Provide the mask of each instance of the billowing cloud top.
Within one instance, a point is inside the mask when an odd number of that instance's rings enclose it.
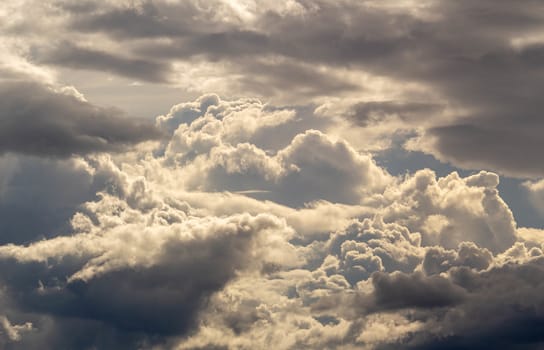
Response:
[[[541,349],[544,343],[541,329],[544,324],[544,226],[515,221],[529,207],[538,223],[544,216],[544,170],[540,156],[542,125],[543,4],[537,1],[316,1],[93,1],[7,1],[0,11],[0,271],[0,349],[287,349]]]

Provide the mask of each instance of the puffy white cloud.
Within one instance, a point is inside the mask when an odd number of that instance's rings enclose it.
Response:
[[[358,153],[347,141],[333,138],[317,130],[307,130],[296,135],[282,127],[296,123],[294,110],[269,108],[254,100],[222,101],[215,95],[202,97],[194,102],[174,106],[168,115],[157,117],[158,126],[173,133],[172,137],[165,147],[164,159],[166,164],[179,168],[185,188],[209,191],[236,191],[261,193],[261,198],[296,206],[318,200],[354,204],[360,203],[364,196],[370,196],[381,191],[392,181],[392,177],[376,165],[371,155]],[[286,146],[276,143],[268,143],[273,148],[266,148],[257,141],[262,138],[263,133],[277,132],[281,135],[292,135]]]
[[[157,117],[157,124],[163,129],[173,133],[181,124],[191,125],[190,131],[210,131],[207,133],[219,136],[226,142],[233,144],[251,140],[253,135],[263,129],[278,126],[292,120],[295,116],[295,110],[283,109],[276,110],[269,108],[258,99],[243,99],[227,101],[214,94],[200,96],[196,101],[179,104],[172,107],[168,114]],[[199,123],[191,124],[198,118],[203,119]],[[184,137],[183,133],[179,133],[179,137]],[[175,136],[172,141],[178,141]],[[200,118],[209,116],[214,118]]]
[[[326,245],[328,254],[338,259],[338,266],[333,270],[327,269],[328,274],[334,273],[344,275],[353,285],[362,280],[367,280],[373,272],[384,271],[390,272],[397,271],[412,272],[421,260],[421,256],[424,251],[420,248],[421,238],[420,233],[411,233],[406,227],[393,223],[384,223],[380,216],[373,220],[365,219],[361,222],[356,222],[345,229],[332,235]]]
[[[463,179],[456,173],[452,173],[445,177],[437,179],[431,170],[421,170],[396,187],[392,187],[384,193],[386,199],[392,201],[392,205],[384,209],[384,220],[405,224],[412,232],[421,232],[423,245],[440,245],[447,248],[456,248],[462,241],[471,241],[494,252],[499,252],[503,251],[512,245],[516,239],[516,225],[511,211],[499,195],[496,187],[498,183],[498,176],[492,173],[482,172]]]
[[[43,342],[59,348],[101,347],[110,349],[138,347],[164,349],[233,348],[245,349],[350,348],[377,349],[385,347],[405,348],[455,342],[456,336],[478,337],[474,326],[493,315],[504,314],[485,327],[486,335],[506,329],[513,335],[506,340],[515,346],[518,329],[504,324],[525,317],[519,310],[531,310],[533,323],[542,321],[536,276],[540,276],[543,246],[538,229],[518,229],[511,212],[498,193],[499,176],[485,171],[464,177],[454,172],[441,178],[429,169],[396,178],[375,163],[371,155],[356,150],[349,142],[314,129],[284,131],[296,124],[299,111],[265,105],[256,100],[223,100],[211,94],[188,103],[177,105],[166,115],[158,117],[155,125],[171,137],[161,145],[138,147],[126,154],[47,159],[18,156],[3,156],[0,198],[6,206],[13,205],[32,182],[43,190],[44,206],[35,201],[36,211],[67,209],[51,234],[29,236],[26,240],[7,240],[0,248],[0,304],[5,307],[5,333],[18,334],[1,341],[12,347],[33,349]],[[263,134],[279,131],[288,142],[259,143]],[[509,292],[512,285],[520,286],[520,295]]]
[[[318,131],[311,130],[295,137],[287,147],[278,151],[275,155],[269,155],[261,149],[248,143],[240,143],[235,146],[225,145],[213,147],[207,156],[198,157],[184,169],[188,172],[186,178],[189,188],[238,191],[249,190],[262,190],[270,192],[269,198],[279,202],[300,206],[305,203],[320,199],[335,202],[354,204],[361,202],[363,196],[370,195],[380,191],[391,181],[391,177],[376,165],[370,156],[360,154],[343,141],[335,141]]]

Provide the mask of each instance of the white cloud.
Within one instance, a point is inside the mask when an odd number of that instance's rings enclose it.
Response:
[[[521,286],[523,296],[538,301],[533,278],[516,277],[518,270],[533,269],[539,274],[542,256],[542,241],[537,230],[517,228],[511,212],[497,191],[498,175],[484,171],[464,178],[455,173],[442,177],[427,169],[402,177],[393,177],[375,163],[370,154],[358,152],[349,142],[313,129],[285,134],[289,142],[267,149],[257,144],[263,132],[273,132],[296,123],[297,112],[265,105],[256,100],[226,100],[210,95],[173,107],[168,115],[159,117],[156,124],[172,137],[161,145],[136,147],[131,153],[56,160],[31,160],[20,156],[2,157],[2,200],[12,203],[24,188],[13,188],[20,173],[30,177],[28,169],[39,169],[40,176],[31,175],[32,182],[44,186],[44,201],[70,207],[65,222],[71,216],[69,227],[38,240],[8,242],[0,246],[1,284],[5,292],[6,318],[32,323],[32,332],[20,333],[20,345],[30,347],[40,338],[65,347],[78,347],[76,337],[58,338],[69,330],[68,319],[79,318],[76,334],[116,334],[106,345],[112,349],[122,343],[116,338],[131,334],[124,345],[187,349],[218,346],[246,349],[284,349],[352,346],[367,349],[401,345],[413,346],[468,332],[462,314],[475,307],[488,318],[499,310],[512,319],[520,316],[497,305],[512,302],[524,309],[532,305],[507,292],[502,277]],[[61,199],[77,192],[70,184],[84,193],[75,200]],[[494,302],[487,308],[479,306],[488,297]],[[492,322],[490,332],[501,324]],[[48,178],[65,179],[57,183]]]
[[[405,224],[412,232],[421,232],[423,245],[439,245],[449,248],[456,248],[458,244],[464,241],[471,241],[494,252],[503,251],[512,245],[516,239],[516,225],[511,211],[500,197],[496,188],[498,184],[498,176],[492,173],[482,172],[463,179],[456,173],[452,173],[445,177],[437,179],[431,170],[420,170],[397,186],[391,186],[383,196],[393,204],[384,209],[384,220]]]

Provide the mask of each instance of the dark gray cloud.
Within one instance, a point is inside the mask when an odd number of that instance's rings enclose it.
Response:
[[[100,108],[67,94],[55,92],[49,88],[39,84],[27,82],[8,82],[0,83],[0,103],[2,107],[0,114],[0,153],[10,152],[49,157],[67,157],[78,154],[83,155],[88,153],[120,150],[140,142],[158,138],[160,134],[152,124],[123,117],[121,112],[115,109]]]
[[[26,244],[41,239],[49,238],[70,233],[70,219],[75,212],[83,203],[97,198],[97,192],[101,191],[124,196],[124,180],[110,163],[106,161],[71,159],[55,159],[21,155],[5,155],[0,158],[0,244]]]
[[[124,117],[121,111],[97,107],[76,97],[68,89],[61,93],[39,83],[15,81],[2,81],[0,85],[0,168],[0,243],[27,243],[39,239],[69,233],[69,220],[78,206],[87,201],[95,199],[97,191],[119,189],[120,180],[112,170],[100,167],[102,162],[69,158],[78,155],[88,155],[92,153],[121,151],[140,142],[157,138],[161,135],[152,124]]]
[[[475,168],[500,169],[510,175],[536,177],[544,174],[544,167],[540,161],[541,155],[539,151],[542,140],[541,130],[544,125],[540,125],[540,117],[535,116],[535,120],[521,126],[508,120],[490,120],[488,124],[482,124],[474,119],[475,125],[467,123],[431,128],[424,137],[432,138],[434,149],[443,160],[451,162],[462,167]]]
[[[483,347],[497,347],[503,349],[540,349],[544,341],[540,330],[544,322],[541,278],[543,273],[543,260],[539,258],[522,264],[510,264],[481,273],[477,273],[465,268],[457,269],[453,274],[454,282],[468,289],[471,295],[466,302],[455,308],[442,319],[443,325],[451,331],[453,335],[428,341],[414,348],[419,349],[477,349]]]
[[[339,94],[354,90],[357,86],[353,83],[323,72],[309,65],[304,65],[296,62],[285,62],[281,64],[256,62],[252,59],[237,59],[242,65],[239,70],[241,77],[238,82],[243,90],[249,92],[256,91],[265,96],[271,96],[284,95],[286,100],[293,100],[293,103],[299,103],[294,99],[295,95],[299,99],[309,99],[314,96],[335,94]]]
[[[163,241],[154,252],[146,248],[143,255],[125,250],[126,242],[120,242],[119,250],[111,255],[116,246],[115,231],[103,235],[107,250],[98,255],[93,251],[96,247],[91,237],[83,235],[74,239],[63,237],[64,243],[51,250],[46,246],[42,246],[46,255],[51,254],[44,262],[31,251],[22,261],[16,256],[9,257],[9,246],[3,246],[4,253],[0,259],[2,292],[9,302],[11,310],[10,318],[28,314],[35,315],[31,319],[38,331],[16,344],[16,349],[33,348],[42,336],[48,345],[96,347],[103,349],[127,349],[162,342],[170,336],[184,336],[198,325],[199,311],[205,305],[210,295],[219,290],[241,270],[253,265],[254,261],[250,260],[254,244],[261,230],[276,229],[277,224],[269,219],[239,216],[225,220],[209,218],[194,222],[193,227],[154,227],[159,231],[130,232],[143,227],[128,229],[127,234],[144,239],[151,234],[162,236]],[[108,270],[89,277],[71,278],[101,259],[107,259],[98,270],[104,267]],[[135,260],[123,266],[118,266],[119,259],[123,260],[127,253]],[[144,261],[152,258],[151,263]]]
[[[428,350],[439,349],[480,349],[484,347],[507,349],[540,349],[544,341],[541,330],[544,320],[542,290],[543,258],[539,257],[527,261],[496,266],[484,271],[476,271],[466,266],[452,268],[447,275],[439,276],[426,276],[419,272],[407,274],[397,272],[390,274],[380,272],[374,273],[372,280],[374,289],[371,295],[363,292],[349,293],[341,297],[334,293],[332,298],[323,298],[316,304],[315,311],[329,315],[339,316],[361,321],[352,325],[353,333],[348,333],[343,341],[362,345],[356,338],[368,331],[369,314],[386,315],[401,315],[410,321],[421,324],[417,330],[404,337],[398,338],[395,334],[395,328],[390,324],[383,333],[384,341],[371,347],[379,350],[392,349]]]
[[[401,84],[408,82],[420,83],[442,96],[440,102],[420,97],[418,102],[388,101],[386,105],[356,105],[354,114],[361,117],[363,126],[371,113],[373,122],[379,122],[383,113],[397,113],[401,120],[433,120],[433,106],[445,102],[451,107],[464,112],[445,125],[436,125],[424,135],[432,141],[425,150],[457,165],[472,168],[483,167],[518,176],[533,176],[542,174],[538,152],[542,145],[538,133],[542,129],[541,114],[543,107],[537,92],[542,90],[543,45],[531,36],[542,31],[542,3],[532,0],[525,0],[514,3],[504,1],[456,2],[439,1],[429,2],[414,12],[393,9],[386,6],[368,6],[359,3],[318,1],[296,3],[304,14],[296,12],[256,11],[257,17],[251,26],[244,26],[226,15],[234,15],[218,4],[202,7],[191,4],[151,3],[130,7],[104,7],[84,16],[75,10],[73,28],[86,33],[101,32],[114,38],[122,37],[136,41],[134,50],[148,59],[133,66],[154,65],[157,57],[168,60],[198,60],[228,62],[245,76],[240,85],[264,95],[278,94],[286,88],[303,98],[357,88],[347,82],[332,84],[314,66],[323,65],[389,77]],[[102,58],[96,54],[87,60],[78,57],[78,65],[98,68],[100,62],[124,75],[120,62]],[[282,57],[267,66],[255,62],[265,57]],[[143,40],[154,37],[167,37],[169,41]],[[308,65],[294,69],[294,61]],[[507,153],[502,151],[505,144],[509,145]]]
[[[59,66],[82,69],[89,69],[113,73],[130,78],[140,80],[157,83],[167,83],[170,79],[169,75],[174,71],[169,63],[157,61],[150,59],[144,59],[128,57],[118,54],[95,49],[81,47],[71,43],[63,42],[51,48],[41,49],[36,50],[35,55],[35,59],[37,62]]]
[[[22,310],[56,315],[62,317],[88,318],[109,324],[121,330],[146,332],[152,334],[175,334],[185,332],[194,325],[195,317],[203,297],[220,288],[234,273],[234,269],[240,262],[230,263],[230,259],[239,260],[229,254],[237,252],[227,248],[222,244],[229,243],[219,238],[220,243],[204,242],[180,246],[173,245],[169,248],[174,255],[180,254],[181,260],[175,263],[176,257],[169,258],[160,266],[135,270],[127,269],[112,272],[87,282],[79,280],[68,283],[59,290],[54,286],[81,267],[86,262],[75,258],[67,258],[55,267],[38,264],[17,267],[10,264],[3,266],[3,278],[8,279],[10,292],[14,294],[18,305]],[[34,284],[39,279],[46,288],[53,289],[44,293],[38,293]],[[224,257],[220,268],[216,268],[214,260],[218,254]]]
[[[376,306],[380,308],[393,309],[413,307],[428,308],[450,306],[460,303],[466,296],[463,289],[451,283],[448,279],[438,276],[426,277],[422,274],[416,273],[412,275],[408,275],[401,273],[388,274],[377,272],[372,275],[372,281],[374,288],[374,295],[376,299]]]
[[[521,349],[528,350],[536,350],[541,349],[544,344],[544,339],[541,330],[544,325],[544,320],[540,317],[536,317],[533,315],[520,315],[516,317],[508,320],[503,323],[483,332],[477,332],[474,334],[459,336],[452,336],[407,348],[411,350],[436,350],[440,349],[449,350],[460,349],[469,350],[473,350],[485,348],[498,348],[506,350],[517,350]]]
[[[73,5],[75,4],[67,2],[65,3],[59,3],[58,6],[68,11],[73,17],[70,24],[71,28],[76,30],[90,32],[103,31],[122,39],[134,37],[142,37],[171,36],[183,34],[183,30],[172,21],[165,21],[152,2],[145,2],[139,7],[134,7],[114,8],[103,10],[99,4],[92,2]]]
[[[76,5],[67,1],[61,1],[56,4],[58,8],[66,11],[69,15],[68,27],[73,30],[88,33],[102,32],[117,39],[129,40],[134,39],[177,38],[209,31],[218,31],[237,28],[235,24],[230,25],[221,19],[221,14],[216,3],[205,4],[191,1],[179,2],[165,2],[141,1],[137,3],[128,3],[120,5],[115,3],[96,2],[92,0]]]
[[[346,116],[356,124],[367,127],[381,123],[388,120],[392,120],[396,119],[407,124],[413,124],[429,118],[442,112],[443,106],[436,104],[412,102],[380,101],[374,101],[370,102],[361,102],[354,105],[351,110],[351,115]]]

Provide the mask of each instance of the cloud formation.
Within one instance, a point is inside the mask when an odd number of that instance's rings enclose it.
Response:
[[[266,1],[234,2],[214,1],[204,4],[196,0],[181,3],[165,1],[127,3],[123,1],[89,2],[78,6],[60,0],[48,8],[29,1],[13,7],[23,12],[26,6],[35,6],[53,20],[47,22],[34,16],[12,18],[3,25],[4,32],[24,38],[33,35],[27,42],[26,53],[33,61],[60,66],[109,72],[141,81],[156,83],[180,84],[200,92],[220,91],[235,96],[250,94],[298,104],[334,99],[345,106],[345,98],[351,100],[354,118],[346,119],[364,129],[398,118],[395,128],[416,130],[422,140],[410,143],[412,148],[424,151],[460,167],[491,170],[514,176],[542,176],[538,158],[541,103],[537,92],[541,90],[542,26],[542,5],[531,0],[511,4],[493,1],[452,3],[445,1],[405,2],[393,5],[372,1],[290,1],[280,5]],[[45,28],[58,34],[58,42],[52,43],[39,32]],[[502,147],[498,139],[507,139],[509,147]]]
[[[11,152],[38,156],[61,157],[65,158],[74,155],[83,155],[96,152],[117,151],[121,150],[127,146],[144,141],[156,139],[161,135],[151,124],[122,117],[121,112],[117,110],[97,107],[77,96],[32,82],[7,81],[0,83],[0,102],[3,106],[0,112],[0,153],[6,153]]]
[[[15,155],[2,161],[19,164],[11,173],[29,175],[33,166],[74,179],[76,188],[86,184],[75,198],[57,197],[61,190],[47,184],[48,176],[32,178],[31,182],[45,186],[44,201],[67,207],[67,212],[57,219],[64,229],[54,229],[53,235],[36,234],[36,227],[27,227],[28,239],[6,239],[0,247],[2,322],[1,342],[8,349],[37,349],[45,343],[54,348],[149,349],[255,349],[342,348],[385,349],[476,348],[486,342],[516,349],[521,343],[535,349],[540,346],[541,282],[544,242],[538,229],[520,229],[498,191],[499,176],[485,171],[463,177],[455,172],[441,178],[427,169],[395,178],[377,165],[370,154],[358,152],[348,143],[316,130],[285,132],[285,125],[298,125],[298,110],[266,106],[254,99],[226,100],[207,94],[191,102],[175,105],[168,114],[157,117],[156,126],[170,138],[152,148],[142,146],[122,155],[38,160]],[[3,202],[9,207],[23,194],[24,188],[14,186],[13,175],[2,173]],[[253,141],[274,130],[290,140],[276,143]],[[5,221],[20,225],[20,218],[6,216]],[[64,192],[77,195],[74,188]]]
[[[281,3],[270,1],[190,0],[49,2],[8,0],[0,11],[0,349],[136,349],[149,350],[244,349],[419,349],[543,348],[544,231],[537,227],[523,227],[514,219],[521,196],[538,211],[544,211],[541,122],[543,4],[537,1],[373,1],[290,0]],[[416,158],[430,153],[435,170],[421,167],[417,161],[394,174],[382,166],[409,152]],[[149,102],[155,114],[141,121],[126,114]]]
[[[41,49],[37,60],[41,63],[51,64],[66,67],[88,69],[115,73],[119,75],[146,81],[155,82],[168,82],[172,69],[168,63],[156,62],[137,58],[127,57],[90,48],[81,47],[71,43],[64,42],[51,49]]]

